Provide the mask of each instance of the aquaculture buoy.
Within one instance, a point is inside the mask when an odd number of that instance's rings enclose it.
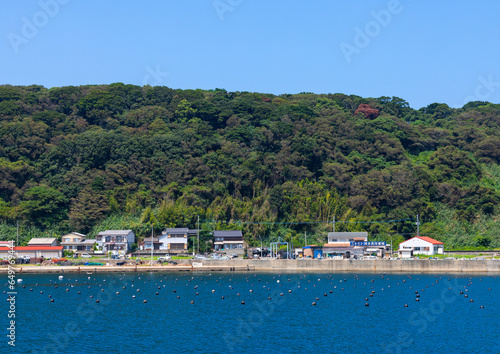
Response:
[[[404,304],[404,307],[408,307],[408,304]]]
[[[221,296],[221,299],[225,299],[225,297],[223,296]]]
[[[368,307],[369,305],[368,301],[366,304],[365,302],[365,307]]]
[[[49,300],[52,302],[54,302],[54,299]]]
[[[316,302],[312,302],[312,305],[315,306],[316,306]]]
[[[147,303],[147,300],[143,300],[143,303]]]

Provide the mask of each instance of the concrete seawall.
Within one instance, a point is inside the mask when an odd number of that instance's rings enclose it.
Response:
[[[311,259],[283,260],[261,259],[263,260],[236,260],[206,260],[200,261],[190,260],[184,262],[194,265],[194,268],[202,268],[206,266],[229,267],[235,267],[242,268],[246,266],[254,267],[256,271],[272,271],[276,270],[289,271],[346,272],[407,273],[500,273],[500,260],[430,260],[426,259],[418,260],[414,259],[410,260],[341,260],[325,259],[321,260]]]
[[[98,267],[88,266],[70,266],[66,267],[56,266],[41,267],[37,266],[25,266],[19,265],[15,267],[17,273],[92,273],[115,272],[171,272],[204,271],[211,272],[224,271],[229,272],[233,271],[242,272],[252,271],[279,272],[322,272],[337,273],[341,272],[362,273],[425,273],[429,274],[446,273],[463,273],[467,274],[478,273],[500,273],[500,260],[326,260],[305,259],[293,260],[274,260],[270,259],[256,260],[232,259],[234,260],[180,260],[176,266],[102,266]],[[7,273],[8,268],[0,268],[0,273]]]

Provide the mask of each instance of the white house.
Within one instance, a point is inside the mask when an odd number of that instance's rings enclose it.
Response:
[[[131,230],[105,230],[107,231],[102,231],[97,234],[96,239],[97,244],[100,250],[105,251],[122,251],[126,252],[131,250],[132,244],[135,243],[135,233]]]
[[[168,228],[162,232],[162,235],[158,237],[159,247],[160,250],[167,250],[171,253],[182,253],[187,252],[188,246],[188,237],[196,235],[197,230],[191,230],[188,228]],[[149,247],[150,250],[150,244]]]
[[[419,254],[429,255],[440,254],[444,254],[444,246],[442,242],[433,239],[428,237],[422,236],[417,236],[410,239],[400,243],[398,251],[403,257],[408,254],[411,249],[414,255]]]

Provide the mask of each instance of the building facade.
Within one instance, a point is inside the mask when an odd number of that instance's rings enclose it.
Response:
[[[99,249],[106,252],[109,251],[114,251],[127,252],[131,250],[132,246],[135,242],[135,233],[131,230],[106,230],[98,233],[96,237],[96,242]]]
[[[216,252],[220,252],[229,255],[244,255],[244,242],[242,232],[239,230],[231,230],[229,231],[214,231],[213,235],[214,237],[214,248]]]
[[[60,245],[63,246],[63,250],[68,251],[72,251],[75,253],[88,252],[92,252],[94,248],[94,244],[96,243],[96,239],[86,239],[86,235],[74,232],[66,234],[61,237],[62,241],[61,241]]]
[[[417,236],[405,241],[400,243],[399,250],[409,250],[413,251],[413,255],[422,254],[427,255],[444,254],[444,246],[442,242],[436,240],[429,237],[421,236]],[[399,252],[400,254],[403,252]]]

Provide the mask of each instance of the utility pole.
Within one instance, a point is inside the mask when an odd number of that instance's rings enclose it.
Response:
[[[153,266],[153,254],[154,244],[153,240],[154,232],[154,224],[152,223],[151,240],[151,266]]]
[[[335,232],[335,225],[336,221],[335,216],[333,216],[333,232]]]
[[[199,241],[200,243],[199,236],[199,215],[197,215],[197,246],[198,244],[197,250],[198,255],[199,253]]]
[[[261,242],[261,249],[260,247],[261,259],[263,255],[263,253],[262,246],[263,248],[262,238],[260,235],[259,238]]]
[[[307,245],[307,233],[305,230],[305,243],[304,247],[308,246]]]
[[[16,246],[19,246],[19,221],[17,221],[17,239]]]
[[[416,221],[417,229],[417,237],[420,236],[419,229],[420,222],[419,221],[419,216],[417,213],[417,223]]]

